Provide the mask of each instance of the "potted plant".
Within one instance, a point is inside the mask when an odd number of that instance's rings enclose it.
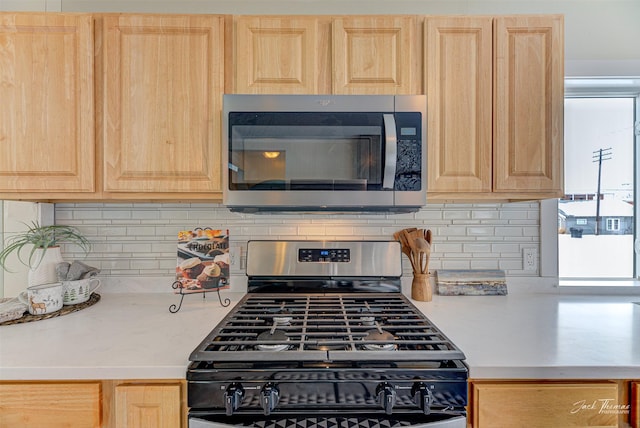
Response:
[[[24,232],[19,232],[8,238],[4,247],[0,253],[0,266],[8,272],[7,259],[12,253],[16,253],[20,262],[29,267],[29,286],[57,282],[56,268],[57,264],[64,261],[61,254],[60,244],[74,244],[81,248],[86,255],[90,248],[90,243],[75,227],[67,225],[54,225],[42,226],[34,221],[31,225],[25,224],[27,228]]]

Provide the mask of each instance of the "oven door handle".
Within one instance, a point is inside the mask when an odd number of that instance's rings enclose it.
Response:
[[[216,422],[208,421],[203,419],[197,418],[189,418],[188,423],[188,428],[220,428],[233,427],[233,425],[225,424]]]
[[[383,177],[383,189],[393,190],[394,189],[397,158],[397,138],[395,118],[393,114],[383,114],[384,131],[385,141],[385,159]]]

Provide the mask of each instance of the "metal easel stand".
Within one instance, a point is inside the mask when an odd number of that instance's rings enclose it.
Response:
[[[184,293],[183,290],[182,285],[180,281],[175,281],[172,285],[173,290],[179,289],[180,301],[178,305],[172,304],[169,308],[169,312],[173,313],[177,313],[180,309],[182,305],[184,297],[188,294],[191,295],[196,295],[201,294],[203,299],[205,299],[206,294],[212,292],[216,292],[221,305],[224,307],[228,307],[231,303],[231,299],[225,297],[224,302],[220,294],[220,288],[215,289],[215,290],[199,292],[200,293]]]

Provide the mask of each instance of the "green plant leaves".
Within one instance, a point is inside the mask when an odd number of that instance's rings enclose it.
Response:
[[[25,223],[28,229],[25,231],[17,233],[9,238],[0,254],[0,266],[8,270],[6,266],[6,262],[9,255],[15,252],[20,262],[27,266],[32,267],[37,249],[40,248],[46,250],[48,248],[58,246],[62,244],[74,244],[81,248],[85,254],[90,250],[91,244],[75,227],[66,225],[57,225],[41,226],[36,222],[32,222],[30,225]],[[28,251],[28,256],[24,258],[24,251]]]

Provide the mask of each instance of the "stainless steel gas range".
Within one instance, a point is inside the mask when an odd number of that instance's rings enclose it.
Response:
[[[248,293],[211,332],[192,353],[187,373],[190,428],[235,426],[256,427],[395,427],[406,426],[429,427],[466,427],[466,415],[468,370],[464,362],[465,356],[446,336],[401,293],[400,278],[402,273],[400,244],[393,241],[249,241],[247,254]]]

